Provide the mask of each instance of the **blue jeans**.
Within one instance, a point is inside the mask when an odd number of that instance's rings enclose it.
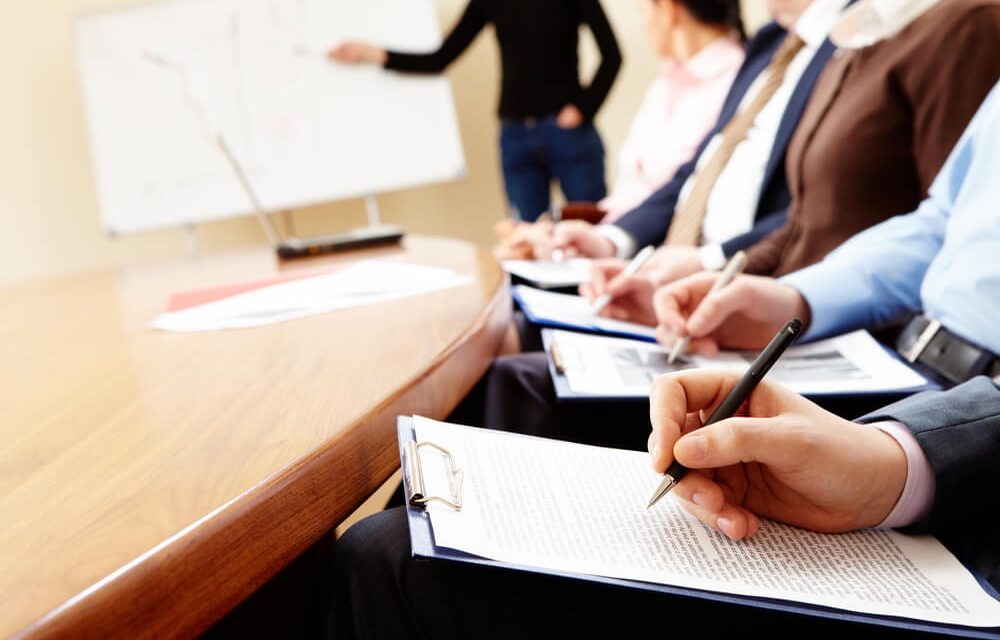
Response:
[[[525,221],[533,221],[550,208],[550,186],[553,179],[558,180],[566,201],[597,202],[606,196],[604,157],[605,153],[600,136],[591,122],[574,129],[561,129],[556,123],[555,115],[532,121],[502,119],[500,140],[501,156],[506,193],[510,204]]]

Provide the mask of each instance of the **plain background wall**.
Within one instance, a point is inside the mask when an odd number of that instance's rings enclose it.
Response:
[[[187,243],[181,229],[113,239],[105,237],[101,231],[73,43],[72,17],[82,11],[131,4],[120,0],[0,0],[0,242],[4,248],[0,262],[0,286],[88,269],[187,256]],[[487,246],[492,242],[492,224],[503,216],[505,208],[497,156],[495,107],[497,98],[498,60],[492,32],[488,30],[450,70],[469,171],[466,180],[380,195],[378,199],[384,222],[402,225],[411,233],[457,236]],[[631,118],[659,64],[649,50],[641,32],[637,3],[646,0],[603,0],[623,51],[626,63],[597,121],[608,150],[608,184],[614,180],[616,155]],[[327,233],[365,224],[363,202],[349,201],[291,212],[296,231],[301,234]],[[199,226],[196,232],[201,253],[232,247],[263,244],[264,237],[252,217]],[[458,17],[467,0],[435,0],[443,30],[447,30]],[[764,20],[763,0],[744,0],[747,23],[752,28]],[[589,72],[594,62],[593,42],[584,37],[584,59]]]

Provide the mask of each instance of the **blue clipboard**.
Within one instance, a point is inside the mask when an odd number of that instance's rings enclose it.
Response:
[[[541,338],[551,380],[559,401],[588,402],[635,402],[648,400],[648,395],[637,392],[628,394],[606,395],[574,391],[570,386],[566,377],[557,364],[557,357],[553,355],[554,333],[552,329],[541,329]],[[925,377],[926,384],[902,389],[807,393],[801,394],[815,401],[826,399],[831,400],[856,397],[863,397],[872,399],[887,405],[919,392],[935,390],[940,390],[941,386]],[[890,356],[909,366],[897,353],[881,345]]]
[[[549,575],[657,592],[680,598],[697,598],[721,603],[747,606],[791,614],[802,615],[910,630],[974,638],[1000,639],[1000,627],[972,627],[861,613],[797,602],[714,592],[670,585],[551,570],[537,567],[499,562],[452,549],[436,546],[429,514],[424,508],[408,503],[406,507],[410,536],[412,556],[416,559],[453,561],[493,568]],[[417,442],[412,418],[400,415],[397,422],[398,443],[403,470],[404,496],[412,494],[404,451],[408,443]],[[1000,594],[983,578],[974,572],[972,573],[990,596],[1000,601]]]
[[[647,342],[656,342],[655,336],[626,330],[614,330],[602,327],[595,323],[587,324],[571,324],[539,314],[525,301],[521,291],[524,285],[517,285],[512,288],[512,296],[520,309],[531,323],[539,326],[594,333],[604,335],[635,339]]]

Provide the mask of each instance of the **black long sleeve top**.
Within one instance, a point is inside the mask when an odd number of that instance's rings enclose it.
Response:
[[[621,65],[621,52],[599,0],[470,0],[461,18],[437,51],[421,54],[389,51],[384,68],[407,72],[437,73],[442,71],[463,52],[489,23],[494,25],[502,59],[502,80],[499,112],[500,116],[521,119],[555,114],[568,104],[575,105],[587,120],[591,120],[604,102]],[[590,84],[585,89],[580,83],[578,53],[579,27],[585,23],[594,35],[601,53],[601,63]]]

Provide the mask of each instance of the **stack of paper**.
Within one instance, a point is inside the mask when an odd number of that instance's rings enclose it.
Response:
[[[691,368],[717,368],[743,370],[756,358],[757,352],[722,352],[715,357],[683,356],[668,365],[668,351],[658,345],[640,341],[566,331],[542,330],[543,341],[549,354],[550,368],[558,395],[562,398],[647,398],[653,380],[660,375]],[[768,380],[780,383],[801,394],[810,396],[908,392],[934,388],[933,384],[890,353],[865,331],[858,331],[842,336],[788,348],[767,375]]]
[[[381,261],[363,261],[341,271],[267,287],[173,313],[162,314],[151,324],[155,328],[168,331],[187,332],[256,327],[356,306],[376,303],[462,285],[471,282],[470,277],[460,275],[449,269]]]
[[[759,606],[835,618],[851,613],[851,619],[961,634],[980,633],[995,638],[1000,624],[1000,602],[932,535],[904,535],[891,530],[870,529],[841,534],[820,534],[766,520],[752,539],[734,542],[684,512],[671,495],[647,510],[647,501],[662,478],[653,472],[646,453],[609,449],[440,423],[417,417],[400,419],[400,441],[431,442],[449,451],[463,475],[461,511],[430,505],[426,511],[410,506],[409,519],[414,555],[491,564],[704,598],[730,593]],[[443,472],[443,465],[426,460],[423,473]]]
[[[507,260],[502,263],[503,269],[508,273],[529,282],[542,289],[550,289],[576,287],[589,280],[589,269],[591,260],[579,258],[560,261]]]
[[[527,319],[538,325],[574,329],[620,336],[633,337],[655,342],[656,336],[655,328],[635,323],[618,321],[594,314],[591,309],[591,303],[581,296],[556,293],[519,285],[513,288],[513,295]]]

